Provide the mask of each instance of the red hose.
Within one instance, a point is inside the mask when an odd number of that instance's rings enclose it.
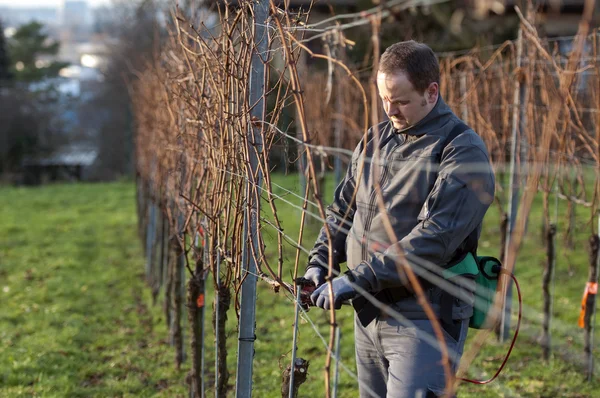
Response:
[[[511,343],[505,358],[501,365],[493,376],[489,379],[484,381],[474,380],[464,378],[460,378],[460,380],[471,383],[481,385],[487,384],[495,380],[502,370],[506,364],[509,358],[516,341],[518,334],[521,322],[522,314],[522,298],[521,294],[520,287],[516,278],[513,274],[506,271],[502,271],[511,277],[515,284],[518,296],[519,311],[518,312],[518,319],[514,335]]]

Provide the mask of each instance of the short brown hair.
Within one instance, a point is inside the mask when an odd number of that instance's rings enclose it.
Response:
[[[425,44],[410,40],[396,43],[387,48],[381,57],[379,65],[379,72],[390,74],[401,72],[406,73],[408,79],[417,91],[424,92],[433,81],[439,84],[440,76],[439,65],[436,57],[432,49]]]

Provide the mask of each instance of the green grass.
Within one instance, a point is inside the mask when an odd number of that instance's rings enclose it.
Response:
[[[142,280],[143,260],[137,235],[132,183],[90,185],[59,185],[30,189],[3,188],[0,192],[0,362],[0,397],[88,397],[155,396],[172,397],[185,395],[184,371],[175,371],[172,348],[166,343],[167,333],[158,308],[149,308],[149,293]]]
[[[174,349],[169,344],[161,305],[152,306],[149,290],[143,282],[144,261],[136,231],[133,184],[127,182],[95,185],[59,185],[28,189],[2,188],[0,195],[0,396],[84,397],[141,396],[186,397],[185,373],[189,368],[189,359],[180,372],[174,369]],[[586,383],[583,374],[583,331],[576,327],[581,297],[588,273],[587,242],[590,231],[588,209],[578,208],[576,245],[574,251],[564,248],[565,204],[559,205],[558,248],[553,327],[554,356],[549,362],[543,362],[537,337],[541,332],[542,293],[540,284],[546,254],[540,242],[541,200],[536,199],[526,239],[518,259],[517,274],[522,286],[526,311],[520,338],[505,369],[497,381],[488,386],[460,385],[460,397],[600,397],[600,382]],[[287,296],[273,292],[266,284],[259,282],[254,370],[254,397],[280,397],[281,369],[289,364],[292,339],[294,306]],[[299,331],[298,355],[310,361],[309,378],[300,391],[300,396],[324,397],[323,369],[326,349],[310,324],[302,320]],[[469,369],[469,377],[491,377],[509,347],[490,336]],[[337,313],[342,328],[342,362],[355,373],[351,309],[345,308]],[[479,254],[499,255],[499,215],[494,207],[489,212]],[[232,308],[228,314],[228,356],[230,396],[234,395],[237,344],[236,317]],[[279,201],[278,210],[285,233],[296,239],[301,212]],[[214,339],[207,313],[206,360],[208,395],[213,395]],[[314,309],[308,313],[321,335],[329,338],[328,313]],[[339,387],[339,397],[357,397],[356,382],[342,370]],[[272,228],[264,228],[270,264],[276,269],[276,233]],[[284,254],[284,274],[289,281],[296,250],[286,243]],[[298,193],[296,177],[275,175],[274,182]],[[320,225],[314,222],[307,229],[303,244],[310,249]],[[332,197],[333,184],[328,180],[324,195],[327,201]],[[299,205],[300,200],[288,194],[285,198]],[[270,208],[264,206],[264,216],[269,218]],[[466,350],[475,335],[472,331]],[[283,190],[276,188],[276,194],[283,195]]]

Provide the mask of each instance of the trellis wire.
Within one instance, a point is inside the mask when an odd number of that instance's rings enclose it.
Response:
[[[272,187],[278,185],[268,181],[270,168],[267,156],[270,148],[277,140],[275,135],[290,138],[277,127],[277,111],[265,115],[265,120],[248,119],[249,111],[261,108],[254,99],[248,103],[234,102],[242,97],[233,87],[239,87],[242,93],[248,89],[240,79],[236,80],[250,65],[243,60],[251,46],[244,47],[252,37],[246,29],[249,25],[240,13],[224,13],[222,27],[236,33],[207,39],[197,38],[190,34],[180,35],[174,44],[170,60],[164,59],[165,71],[160,69],[149,72],[145,87],[137,87],[141,99],[158,98],[160,104],[145,105],[141,100],[136,110],[138,117],[140,134],[147,139],[137,141],[138,167],[142,180],[155,182],[150,186],[166,188],[154,190],[175,204],[168,215],[171,223],[181,215],[187,220],[194,214],[203,214],[211,224],[217,218],[222,220],[219,225],[227,230],[229,224],[235,225],[225,235],[222,229],[214,229],[217,244],[216,253],[224,253],[227,265],[223,282],[232,286],[239,294],[239,289],[253,275],[271,275],[273,282],[272,287],[282,286],[281,267],[276,274],[271,270],[263,253],[262,231],[257,227],[256,233],[246,233],[242,242],[230,233],[239,225],[241,209],[246,209],[246,224],[254,222],[272,227],[278,235],[290,242],[295,241],[278,226],[277,220],[270,222],[257,211],[253,213],[247,210],[249,201],[254,201],[258,205],[263,192],[270,198],[285,202],[283,198],[273,194]],[[464,114],[476,130],[482,132],[482,136],[490,148],[497,170],[502,170],[500,152],[507,145],[506,132],[490,116],[492,107],[476,102],[474,89],[481,83],[484,87],[482,91],[491,91],[489,82],[476,80],[477,54],[473,53],[467,61],[466,57],[442,73],[447,73],[459,65],[472,65],[462,72],[471,85],[462,84],[460,96],[463,100]],[[579,152],[569,147],[565,150],[560,139],[546,133],[555,125],[542,129],[540,137],[547,141],[537,139],[533,134],[527,146],[540,149],[531,155],[534,167],[528,170],[527,178],[532,181],[549,162],[538,154],[555,152],[566,156],[558,159],[558,165],[570,158],[597,164],[597,146],[582,128],[585,121],[577,120],[578,116],[564,111],[556,111],[574,126],[568,138],[581,140]],[[175,200],[181,190],[165,182],[166,176],[178,167],[173,156],[178,153],[186,155],[185,166],[192,172],[179,184],[186,187],[183,191],[193,193],[185,203]],[[261,153],[251,146],[236,153],[232,148],[238,143],[237,138],[248,139],[247,131],[259,130],[264,138],[265,151]],[[333,148],[328,145],[313,145],[306,140],[297,140],[308,151],[319,156],[329,153],[351,157],[352,151],[344,148]],[[248,260],[255,259],[260,272],[247,271],[245,275],[238,269],[230,269],[231,265],[243,263],[239,255],[245,255]],[[237,68],[235,73],[219,75],[227,63],[218,60],[216,49]],[[289,89],[281,85],[270,92],[280,100],[291,99]],[[257,153],[257,165],[255,170],[248,173],[243,162],[251,158]],[[301,51],[303,39],[292,39],[290,44],[293,51]],[[501,114],[510,107],[505,95],[497,106]],[[155,157],[158,163],[157,172],[149,173],[150,157]],[[181,141],[174,144],[169,144],[170,131],[176,132]],[[533,62],[536,68],[552,68],[553,62]],[[216,108],[222,108],[226,117],[215,123]],[[286,34],[291,35],[303,30],[288,26],[284,26]],[[448,92],[451,98],[454,82],[451,74],[445,77],[449,81]],[[211,256],[211,267],[214,273],[221,261]],[[570,101],[566,110],[579,112],[583,110]],[[335,354],[340,351],[333,348],[334,338],[328,346],[328,355]],[[265,174],[265,189],[258,182],[258,173]],[[286,65],[293,62],[297,52],[287,54]],[[498,73],[505,67],[510,67],[510,63],[484,73]],[[303,213],[322,221],[324,217],[307,211]],[[285,70],[275,71],[279,76],[281,83],[285,80]],[[585,199],[595,214],[595,200]],[[536,108],[553,110],[552,106],[535,104]],[[511,248],[513,259],[519,245],[518,241]],[[167,83],[160,85],[152,84],[151,79],[158,79]],[[244,196],[240,188],[244,183],[249,188]],[[371,22],[372,17],[360,21],[363,26]],[[529,205],[524,200],[524,213],[527,214]],[[268,50],[270,57],[281,49]],[[562,195],[573,201],[570,191]],[[240,251],[240,243],[246,244],[247,250]],[[204,110],[205,114],[194,112],[195,107]],[[177,84],[167,85],[177,76]],[[153,233],[154,227],[147,229],[146,235]],[[183,225],[188,229],[193,228],[187,221]],[[557,76],[562,76],[563,70],[556,70]],[[531,76],[542,76],[544,74],[532,72]],[[199,46],[193,51],[185,46]],[[355,25],[347,24],[343,29],[349,29]],[[211,127],[221,135],[212,134]],[[318,207],[318,201],[311,201],[313,205]],[[247,48],[239,53],[234,52],[241,48]],[[557,116],[554,120],[557,125],[560,121]],[[187,76],[186,80],[180,80],[180,76]],[[306,103],[306,107],[319,105]],[[170,145],[181,150],[175,152]],[[172,289],[176,293],[181,285]],[[540,188],[536,181],[535,192]],[[305,200],[301,195],[294,194],[298,198]],[[178,31],[183,30],[183,26],[177,26]],[[523,231],[519,226],[517,235]],[[194,65],[203,67],[194,70]],[[229,80],[229,85],[220,84]],[[246,130],[244,126],[255,126]],[[334,380],[334,391],[338,391]],[[531,192],[531,188],[527,187],[526,192]],[[332,329],[335,337],[337,329]],[[192,135],[196,142],[191,142]],[[287,11],[282,10],[283,17]],[[296,244],[297,249],[303,245]],[[450,100],[451,105],[457,103]],[[318,37],[308,37],[312,40]]]

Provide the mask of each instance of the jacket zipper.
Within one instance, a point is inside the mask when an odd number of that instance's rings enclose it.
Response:
[[[361,243],[361,261],[368,261],[368,251],[367,236],[370,230],[371,224],[377,212],[376,210],[371,210],[375,204],[376,196],[376,192],[374,187],[369,197],[368,206],[369,212],[366,217],[363,231],[363,235]],[[387,162],[383,169],[378,186],[382,187],[387,180],[389,172],[389,166]],[[406,143],[406,138],[400,143],[395,145],[390,151],[388,156],[394,153],[395,150]],[[385,143],[390,142],[387,139]]]

